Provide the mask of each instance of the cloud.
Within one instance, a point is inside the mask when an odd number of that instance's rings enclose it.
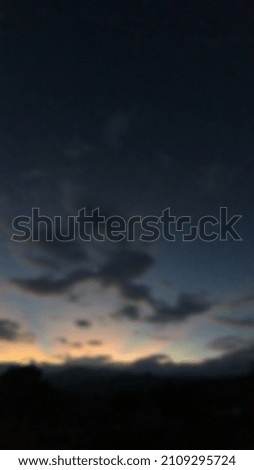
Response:
[[[6,319],[0,319],[0,341],[17,342],[33,342],[34,338],[32,334],[31,333],[23,332],[21,326],[18,322],[12,320]]]
[[[231,351],[226,352],[222,357],[213,360],[205,361],[203,367],[208,374],[222,374],[231,375],[240,374],[240,375],[251,372],[249,371],[253,368],[254,354],[254,341],[249,341],[244,347]]]
[[[76,326],[80,328],[88,328],[92,325],[91,324],[88,320],[84,319],[79,319],[75,321]]]
[[[75,349],[81,349],[82,347],[82,343],[80,342],[74,342],[70,343],[70,346]]]
[[[111,357],[108,355],[99,355],[101,356],[91,357],[86,356],[82,357],[73,359],[74,358],[67,358],[65,365],[70,366],[79,366],[96,368],[99,367],[103,367],[111,365],[114,367],[113,363],[111,361]]]
[[[104,288],[115,287],[118,291],[122,298],[132,302],[132,308],[128,308],[118,313],[115,318],[125,317],[126,319],[135,320],[141,319],[138,313],[138,307],[140,302],[144,303],[154,312],[146,321],[153,323],[163,323],[184,321],[191,316],[199,314],[206,313],[214,304],[202,293],[191,293],[180,292],[174,306],[156,299],[151,292],[151,288],[143,283],[136,281],[141,277],[155,264],[155,257],[146,251],[139,249],[126,247],[125,245],[119,245],[107,254],[107,259],[96,268],[92,269],[81,269],[66,274],[60,278],[51,275],[45,276],[35,279],[15,279],[11,282],[16,286],[32,294],[41,295],[60,295],[68,293],[70,298],[76,300],[78,297],[73,297],[70,291],[76,285],[81,282],[85,283],[91,281],[95,282]]]
[[[13,279],[9,282],[15,286],[23,290],[32,294],[41,295],[53,295],[65,293],[69,289],[73,286],[80,282],[84,281],[90,278],[90,274],[86,271],[82,270],[78,270],[68,274],[64,277],[57,279],[50,277],[43,276],[35,279]]]
[[[100,346],[104,343],[102,341],[98,340],[89,340],[87,344],[91,346]]]
[[[40,241],[35,253],[32,255],[31,253],[26,255],[26,259],[39,265],[43,267],[48,267],[53,269],[57,269],[62,266],[67,262],[71,262],[73,264],[78,265],[87,261],[88,256],[83,246],[77,241],[73,241],[65,242],[58,240],[54,240],[48,242],[44,241]]]
[[[154,372],[158,371],[161,367],[170,367],[172,366],[172,362],[169,356],[164,354],[156,354],[140,359],[139,359],[133,363],[132,368],[135,372],[143,373],[146,372]]]
[[[37,295],[58,295],[67,293],[73,287],[78,283],[83,282],[94,281],[105,287],[111,286],[116,287],[122,296],[128,299],[150,301],[150,288],[142,284],[134,284],[133,281],[147,272],[155,263],[155,258],[145,251],[134,249],[129,249],[122,246],[109,253],[106,261],[96,269],[79,269],[63,275],[61,278],[57,278],[55,273],[42,276],[35,279],[11,279],[11,283],[24,291]],[[61,243],[64,248],[66,243]]]
[[[56,341],[61,344],[63,345],[70,346],[72,348],[76,349],[80,349],[82,347],[82,343],[80,342],[71,342],[65,337],[60,337],[56,338]]]
[[[41,295],[60,294],[70,289],[79,282],[94,280],[104,286],[115,286],[127,296],[135,295],[135,286],[129,282],[143,274],[154,264],[155,260],[151,255],[144,251],[138,250],[122,248],[115,251],[108,256],[108,260],[96,270],[83,269],[79,269],[66,274],[59,278],[55,278],[55,273],[42,276],[36,279],[13,279],[9,282],[23,290],[34,294]],[[148,295],[148,290],[143,286],[144,295]],[[61,243],[63,248],[69,243]]]
[[[163,374],[166,369],[171,371],[174,366],[170,359],[168,355],[160,354],[157,354],[145,357],[132,362],[133,363],[125,363],[112,361],[111,356],[107,355],[101,355],[93,357],[85,356],[79,358],[75,358],[67,357],[65,364],[61,367],[69,366],[73,367],[80,366],[85,368],[87,367],[93,369],[99,368],[106,371],[128,371],[140,374],[149,372],[152,373],[158,373],[160,374],[163,370]]]
[[[121,320],[122,319],[127,319],[132,321],[136,321],[140,319],[140,313],[138,307],[135,305],[127,305],[117,312],[113,313],[112,316],[113,318]]]
[[[124,298],[135,301],[144,301],[148,303],[149,305],[153,305],[154,301],[154,300],[151,294],[151,289],[147,286],[143,284],[139,284],[127,282],[121,282],[118,286],[121,293]]]
[[[231,376],[248,374],[253,366],[254,356],[254,343],[251,341],[243,347],[236,350],[224,350],[220,357],[205,360],[199,363],[192,364],[188,363],[174,363],[167,354],[156,354],[139,359],[129,364],[118,362],[113,362],[110,356],[103,356],[89,357],[85,356],[77,359],[67,358],[64,367],[69,366],[75,366],[88,367],[96,369],[100,368],[104,372],[115,371],[127,371],[139,374],[148,373],[165,376],[193,377],[216,376]]]
[[[253,304],[254,302],[254,294],[248,294],[235,299],[230,302],[229,301],[229,306],[233,308],[245,307],[246,305]]]
[[[107,262],[102,266],[97,275],[98,279],[102,282],[106,284],[120,284],[127,281],[135,279],[141,276],[145,273],[154,265],[155,261],[154,257],[145,251],[134,249],[130,249],[122,248],[113,253]]]
[[[241,318],[237,318],[223,317],[218,316],[214,317],[217,322],[226,326],[238,328],[254,328],[254,318],[247,318],[249,317]]]
[[[61,344],[65,345],[69,343],[68,342],[67,338],[63,337],[59,337],[55,339],[57,340],[56,341]]]
[[[149,322],[154,323],[163,323],[184,321],[189,317],[195,315],[202,314],[208,312],[212,308],[214,304],[202,293],[179,293],[174,305],[165,304],[161,305],[155,303],[155,314],[148,319]]]
[[[218,338],[217,338],[208,343],[208,347],[211,349],[220,351],[225,352],[236,351],[243,348],[248,345],[248,341],[245,340],[241,338],[234,336],[226,336]]]

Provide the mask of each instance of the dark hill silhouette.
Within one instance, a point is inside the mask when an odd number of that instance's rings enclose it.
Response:
[[[194,449],[242,449],[253,448],[254,436],[254,382],[253,375],[239,378],[188,379],[164,378],[156,377],[150,374],[137,375],[125,372],[100,373],[96,370],[81,368],[52,373],[45,378],[45,373],[33,366],[11,368],[0,377],[0,397],[1,403],[0,426],[0,440],[2,449],[141,449],[183,448]]]

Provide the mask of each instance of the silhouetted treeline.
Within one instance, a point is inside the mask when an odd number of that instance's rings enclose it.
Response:
[[[0,445],[2,449],[168,449],[252,449],[254,442],[254,381],[251,373],[248,377],[224,379],[188,379],[159,378],[148,374],[139,376],[128,373],[102,373],[82,368],[61,371],[47,376],[39,369],[31,366],[11,368],[0,377],[0,398],[1,402],[0,423]]]

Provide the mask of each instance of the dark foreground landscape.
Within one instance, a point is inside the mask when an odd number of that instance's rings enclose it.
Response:
[[[149,374],[137,375],[126,372],[120,373],[105,373],[82,368],[71,369],[47,374],[34,366],[7,369],[0,378],[0,397],[1,403],[0,426],[0,440],[2,449],[232,449],[252,449],[254,442],[254,374],[239,378],[187,379],[161,378]]]

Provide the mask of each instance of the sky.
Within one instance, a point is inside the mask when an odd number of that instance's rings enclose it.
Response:
[[[172,364],[176,367],[213,364],[217,367],[237,363],[248,367],[254,359],[254,330],[253,195],[253,71],[253,23],[254,7],[252,2],[202,1],[123,0],[94,1],[66,0],[2,1],[0,21],[0,169],[0,229],[0,362],[7,363],[85,364],[90,361],[112,364]],[[220,207],[227,207],[229,215],[241,214],[237,227],[242,240],[183,241],[178,233],[173,243],[160,237],[157,241],[84,241],[77,238],[70,242],[45,241],[45,226],[39,226],[40,241],[17,242],[12,240],[14,218],[23,215],[31,217],[32,207],[38,207],[44,216],[61,216],[66,226],[67,216],[78,215],[78,210],[85,207],[89,213],[97,207],[104,216],[119,215],[126,219],[135,215],[160,215],[168,206],[176,217],[190,215],[194,221],[205,215],[219,217]]]

